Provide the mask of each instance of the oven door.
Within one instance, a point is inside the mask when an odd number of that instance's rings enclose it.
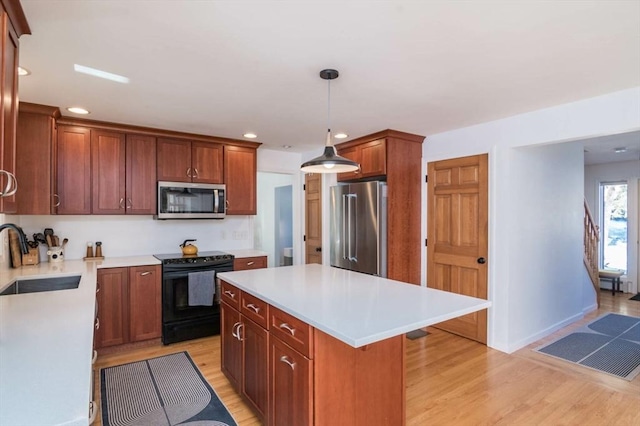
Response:
[[[195,272],[208,271],[214,269],[218,272],[228,271],[232,270],[232,267],[212,267],[212,265],[191,265],[187,264],[178,266],[172,265],[168,267],[163,266],[163,311],[163,323],[195,319],[217,315],[219,311],[219,289],[217,283],[213,306],[190,306],[188,302],[188,281],[189,273]]]

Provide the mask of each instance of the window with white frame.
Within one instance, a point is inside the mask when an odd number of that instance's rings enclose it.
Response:
[[[600,190],[601,200],[600,207],[601,211],[600,220],[601,237],[600,244],[600,263],[602,268],[613,269],[618,269],[627,272],[627,242],[628,238],[627,197],[627,192],[628,186],[626,181],[619,181],[617,182],[604,182],[600,184]]]

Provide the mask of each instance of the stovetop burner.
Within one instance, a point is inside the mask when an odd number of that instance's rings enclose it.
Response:
[[[163,264],[182,264],[205,263],[209,263],[233,260],[234,256],[225,252],[217,251],[206,251],[204,252],[200,252],[195,255],[183,255],[182,253],[162,254],[153,255],[158,259],[161,260]]]

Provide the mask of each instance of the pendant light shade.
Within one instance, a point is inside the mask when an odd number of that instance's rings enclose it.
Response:
[[[325,69],[320,72],[320,77],[328,81],[328,119],[329,125],[324,152],[322,155],[306,162],[301,167],[301,171],[308,173],[340,173],[356,171],[360,169],[359,164],[346,158],[342,157],[337,154],[336,150],[331,141],[330,116],[330,81],[337,78],[339,74],[337,70],[329,69]]]

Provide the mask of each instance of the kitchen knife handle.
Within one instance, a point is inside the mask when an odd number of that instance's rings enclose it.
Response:
[[[283,323],[278,327],[285,330],[286,330],[293,336],[295,336],[295,328],[293,328],[287,323]]]
[[[60,200],[60,196],[57,194],[53,194],[53,197],[57,198],[57,202],[55,202],[53,206],[55,207],[59,207],[61,202]]]
[[[296,363],[289,360],[289,358],[285,355],[284,355],[280,357],[280,361],[290,366],[293,371],[295,368]]]

